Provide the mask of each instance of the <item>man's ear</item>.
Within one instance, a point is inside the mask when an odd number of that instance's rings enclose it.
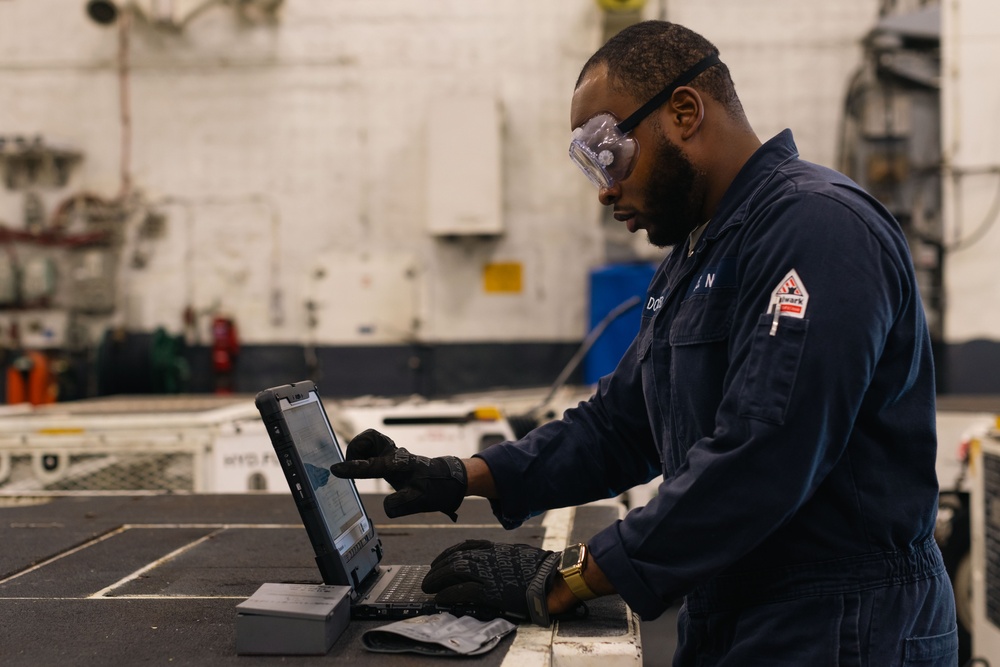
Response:
[[[681,140],[687,140],[698,132],[704,119],[705,109],[704,102],[699,92],[693,88],[687,86],[683,86],[676,89],[672,95],[668,106],[671,124],[679,131]]]

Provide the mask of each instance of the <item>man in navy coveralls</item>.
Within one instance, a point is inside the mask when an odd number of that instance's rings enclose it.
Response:
[[[934,372],[929,337],[906,240],[888,211],[845,176],[800,159],[788,129],[762,144],[748,123],[726,66],[710,41],[676,24],[652,20],[624,29],[584,65],[572,99],[570,155],[598,188],[598,197],[631,232],[645,231],[653,245],[673,247],[650,283],[638,334],[614,372],[601,380],[592,398],[516,442],[500,443],[469,459],[415,457],[372,430],[352,440],[339,476],[385,476],[399,492],[385,499],[391,516],[438,509],[452,515],[465,495],[487,496],[500,522],[508,529],[545,510],[612,496],[661,475],[657,496],[575,548],[570,557],[479,541],[454,546],[437,560],[423,587],[443,601],[476,600],[545,624],[550,617],[529,608],[541,589],[549,616],[566,612],[588,597],[617,593],[644,619],[656,618],[681,597],[675,665],[956,665],[957,639],[953,592],[933,536],[937,504]]]

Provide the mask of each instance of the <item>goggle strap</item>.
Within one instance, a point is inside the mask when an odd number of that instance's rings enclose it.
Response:
[[[675,80],[636,111],[616,126],[619,131],[626,134],[636,127],[642,120],[665,102],[677,88],[690,82],[705,70],[721,62],[717,54],[713,54],[706,57],[678,76]]]

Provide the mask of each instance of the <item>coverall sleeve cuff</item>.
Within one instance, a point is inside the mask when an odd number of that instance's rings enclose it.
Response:
[[[616,522],[595,535],[588,543],[591,555],[595,560],[602,571],[628,606],[645,621],[653,620],[661,615],[669,606],[652,592],[635,569],[622,541],[619,529],[621,521]]]
[[[508,480],[517,478],[517,472],[513,469],[513,465],[510,457],[506,450],[507,443],[498,443],[473,456],[485,461],[490,470],[500,498],[495,500],[490,500],[491,509],[498,520],[505,529],[510,530],[518,527],[531,516],[523,491],[519,492],[516,488],[512,490]]]

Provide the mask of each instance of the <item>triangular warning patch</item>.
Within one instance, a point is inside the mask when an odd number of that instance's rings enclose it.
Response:
[[[777,306],[779,312],[777,316],[786,316],[804,318],[809,298],[808,292],[795,269],[792,269],[781,281],[774,290],[771,295],[769,306],[767,312],[772,313]]]

